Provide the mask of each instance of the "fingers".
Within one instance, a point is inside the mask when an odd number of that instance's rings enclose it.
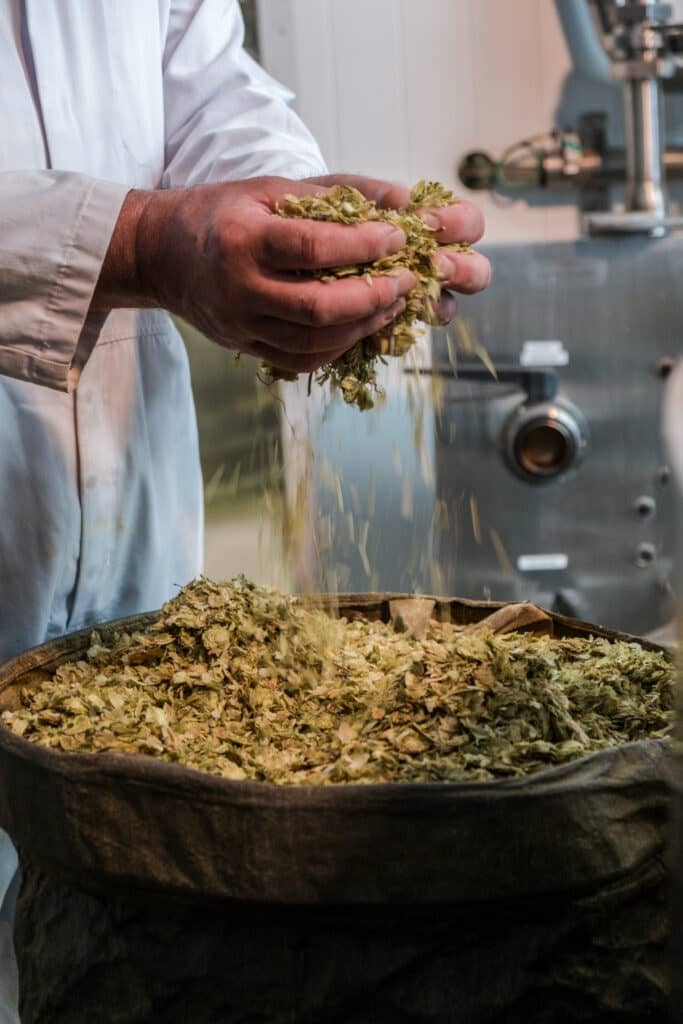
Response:
[[[349,225],[343,225],[306,219],[270,217],[267,230],[262,233],[254,256],[263,267],[283,270],[321,270],[343,266],[368,263],[397,252],[406,243],[405,235],[399,228],[383,222],[372,222]]]
[[[442,244],[457,242],[465,242],[473,244],[480,240],[484,232],[484,217],[478,207],[469,201],[463,200],[444,207],[426,209],[420,212],[426,223],[437,232],[438,241]],[[360,176],[348,175],[330,175],[307,180],[313,183],[322,185],[326,190],[337,184],[352,185],[368,198],[374,200],[381,209],[391,208],[400,209],[408,205],[410,198],[410,190],[404,186],[383,180]]]
[[[268,227],[254,255],[262,265],[283,270],[316,270],[369,262],[397,252],[405,243],[404,233],[395,226],[380,222],[343,225],[305,219],[269,218]],[[475,244],[484,234],[484,218],[478,207],[466,200],[446,206],[421,210],[421,215],[442,245],[461,242]],[[383,208],[401,208],[409,202],[409,189],[390,182],[353,175],[330,175],[293,184],[297,195],[310,194],[312,184],[318,186],[321,192],[327,192],[335,183],[352,185]]]
[[[480,253],[459,253],[445,249],[434,254],[432,258],[443,278],[443,287],[465,294],[473,294],[487,288],[491,281],[491,266],[487,258]]]
[[[272,345],[262,342],[255,341],[249,344],[248,352],[270,366],[289,374],[310,373],[319,369],[328,362],[332,362],[341,356],[347,351],[349,346],[338,347],[328,353],[317,353],[304,355],[288,353]]]
[[[263,317],[254,327],[257,339],[249,346],[251,351],[279,369],[291,372],[310,372],[339,357],[358,341],[379,331],[394,319],[405,307],[405,299],[399,299],[392,307],[379,313],[351,324],[320,328],[299,326]]]
[[[410,190],[406,187],[399,184],[364,176],[337,174],[308,179],[312,183],[321,185],[328,189],[336,185],[349,185],[354,187],[369,199],[374,200],[379,208],[386,209],[390,208],[401,209],[408,205],[410,198]]]
[[[430,228],[436,232],[436,237],[440,244],[463,242],[473,244],[480,240],[484,232],[484,220],[483,215],[477,206],[467,201],[460,201],[448,206],[421,211],[421,215]]]
[[[387,309],[399,299],[407,295],[415,283],[415,277],[409,270],[401,269],[394,273],[371,278],[353,276],[325,282],[315,279],[294,278],[282,276],[266,278],[259,288],[258,305],[259,313],[265,316],[302,325],[322,328],[342,324],[346,324],[370,317]]]

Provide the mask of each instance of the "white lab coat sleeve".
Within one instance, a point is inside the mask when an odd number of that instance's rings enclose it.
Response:
[[[0,373],[64,391],[72,390],[98,336],[93,319],[87,315],[101,267],[128,187],[73,173],[42,170],[0,173]]]
[[[171,0],[165,43],[164,62],[164,81],[166,164],[163,185],[167,187],[240,179],[263,175],[278,175],[297,179],[326,173],[325,163],[315,140],[288,103],[292,95],[255,63],[243,48],[244,26],[237,0]]]

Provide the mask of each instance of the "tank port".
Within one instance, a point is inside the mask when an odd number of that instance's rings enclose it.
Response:
[[[531,483],[542,483],[557,479],[580,461],[587,443],[586,428],[581,414],[567,404],[554,402],[519,406],[504,426],[503,449],[508,466],[519,476]]]
[[[656,558],[656,548],[654,544],[647,542],[643,542],[637,546],[636,551],[635,564],[640,568],[646,568],[652,565]]]
[[[670,481],[671,472],[669,467],[665,465],[659,467],[656,474],[656,482],[661,487],[667,487]]]
[[[653,518],[656,512],[656,503],[654,498],[648,495],[640,495],[635,500],[632,507],[635,514],[640,520],[647,520]]]
[[[655,372],[660,379],[665,380],[670,376],[675,364],[675,360],[671,357],[664,357],[659,359],[655,365]]]

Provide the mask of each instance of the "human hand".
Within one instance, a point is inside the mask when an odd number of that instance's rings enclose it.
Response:
[[[155,192],[131,192],[125,201],[91,308],[100,309],[121,305],[161,306],[185,319],[217,343],[255,356],[285,373],[310,372],[339,357],[361,339],[381,329],[403,310],[406,296],[416,280],[408,270],[375,278],[370,283],[357,277],[325,284],[308,272],[344,264],[369,262],[400,250],[406,239],[401,230],[381,222],[350,226],[275,217],[274,212],[287,194],[311,194],[313,185],[281,178],[261,178],[238,182]]]
[[[272,216],[286,196],[324,192],[339,183],[353,184],[381,206],[401,206],[408,202],[408,190],[378,180],[348,176],[332,176],[301,182],[280,178],[261,178],[182,189],[147,192],[131,191],[125,201],[93,299],[93,309],[157,305],[178,314],[219,344],[254,355],[284,373],[310,372],[338,358],[358,341],[379,331],[401,313],[416,278],[406,269],[370,279],[350,277],[335,281],[320,282],[312,272],[349,264],[367,263],[398,251],[406,241],[401,229],[383,222],[369,222],[351,226],[308,220],[293,220]],[[484,256],[443,252],[436,255],[446,289],[472,292],[488,285],[491,270]],[[467,202],[426,212],[443,242],[476,241],[481,235],[484,223],[478,210]],[[434,312],[444,322],[454,314],[455,301],[445,290]]]

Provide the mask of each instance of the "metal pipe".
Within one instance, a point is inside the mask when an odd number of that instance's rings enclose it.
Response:
[[[623,3],[615,3],[611,0],[588,0],[588,7],[598,39],[605,53],[612,59],[615,55],[616,48],[613,33],[617,23],[614,14],[614,7],[623,6]]]
[[[591,70],[595,64],[595,50],[603,49],[611,63],[611,77],[622,82],[625,123],[625,153],[607,148],[603,114],[584,115],[578,131],[536,135],[507,148],[498,163],[482,152],[467,153],[458,170],[463,183],[473,189],[543,187],[570,183],[582,191],[582,209],[593,230],[636,231],[660,238],[674,222],[667,214],[666,173],[678,177],[682,171],[678,152],[664,152],[664,81],[683,80],[683,25],[672,23],[672,5],[654,0],[590,0],[581,8],[572,0],[556,0],[569,41],[581,49],[591,39]],[[624,211],[610,212],[608,184],[625,176]],[[588,30],[591,18],[595,31],[593,37]]]
[[[585,0],[555,0],[557,12],[571,55],[574,69],[579,73],[602,82],[608,82],[610,78],[610,62],[606,50],[596,32],[595,13],[586,5]]]
[[[584,150],[577,159],[574,173],[569,174],[563,157],[554,153],[540,156],[530,150],[502,168],[494,159],[482,152],[467,154],[460,163],[459,178],[468,189],[489,190],[502,187],[519,188],[542,188],[547,189],[587,187],[599,182],[616,184],[624,180],[626,173],[626,155],[624,149],[609,149],[602,153],[591,150]],[[666,179],[683,179],[683,149],[672,147],[664,152],[661,157]]]
[[[626,165],[627,177],[625,197],[625,206],[627,211],[647,212],[657,216],[664,216],[666,212],[663,133],[663,99],[661,82],[656,78],[626,79],[623,84],[625,109],[626,153]]]

